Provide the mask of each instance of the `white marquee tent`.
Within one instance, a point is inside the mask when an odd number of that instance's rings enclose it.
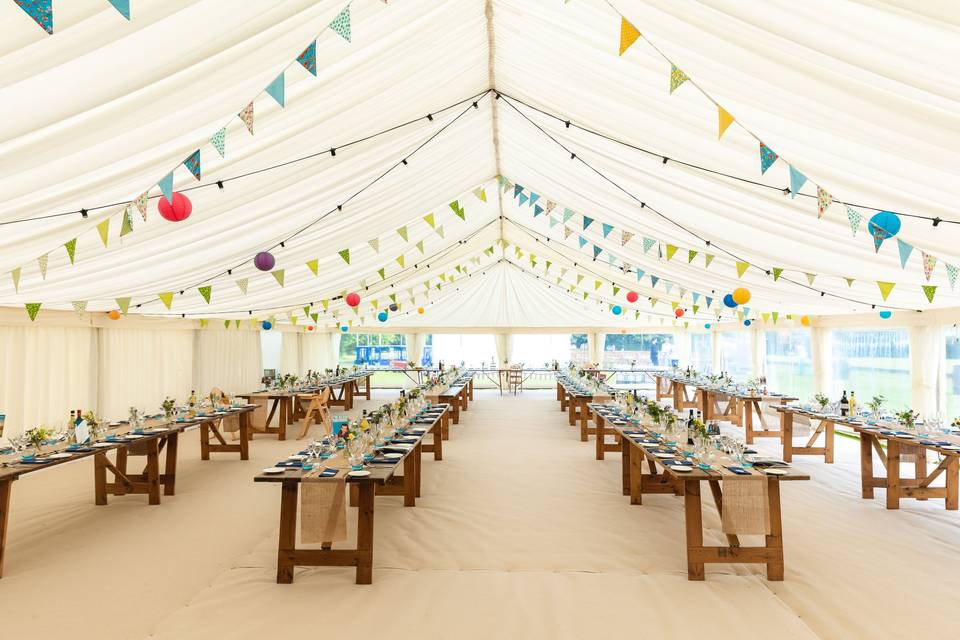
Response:
[[[448,332],[575,331],[594,334],[655,328],[683,334],[711,330],[813,326],[815,377],[823,379],[824,327],[911,326],[914,403],[927,410],[942,398],[942,328],[957,321],[958,173],[960,150],[959,20],[950,2],[710,2],[566,0],[396,0],[229,2],[222,0],[134,0],[129,22],[104,0],[54,1],[53,35],[45,33],[13,2],[0,7],[0,296],[0,342],[6,363],[0,393],[8,414],[29,423],[64,408],[34,389],[52,373],[72,396],[108,412],[213,382],[239,387],[259,378],[258,328],[266,318],[297,337],[303,367],[329,363],[343,323],[352,331]],[[157,213],[164,189],[181,191],[192,201],[192,216],[174,224]],[[870,220],[881,211],[898,213],[900,232],[874,240]],[[750,303],[730,310],[721,299],[740,286],[752,292]],[[247,353],[241,366],[224,366],[215,355],[228,348]],[[146,362],[149,384],[133,384],[122,370]],[[253,257],[264,250],[276,257],[271,274],[255,268]],[[760,141],[778,155],[762,173]],[[199,150],[198,181],[183,162]],[[363,299],[355,311],[342,298],[355,290]],[[383,323],[376,318],[391,302],[400,305]],[[308,68],[315,41],[316,75]],[[118,321],[105,313],[125,309]]]

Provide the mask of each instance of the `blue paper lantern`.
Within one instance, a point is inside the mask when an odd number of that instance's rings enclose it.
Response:
[[[270,321],[263,321],[261,324],[262,329],[267,331],[271,330],[273,325]]]
[[[705,325],[704,323],[704,328],[709,330],[711,328],[711,324],[710,323],[706,323]]]
[[[898,233],[901,227],[901,220],[897,214],[887,211],[880,211],[871,217],[869,221],[869,227],[872,234],[875,228],[884,231],[887,237],[893,237]]]
[[[751,320],[747,319],[743,321],[743,325],[747,327],[751,326],[752,322]]]
[[[723,299],[723,302],[725,306],[732,309],[737,307],[738,305],[733,298],[732,294],[726,294]]]
[[[892,317],[892,312],[887,310],[883,310],[885,311],[880,311],[879,314],[880,318],[884,319],[888,319]]]
[[[618,305],[614,305],[611,309],[612,313],[615,315],[620,315],[622,312],[622,308]]]
[[[348,332],[348,326],[346,325],[341,325],[340,330],[344,333]]]
[[[377,316],[378,320],[381,322],[386,322],[388,318],[388,313],[385,311],[381,311]]]

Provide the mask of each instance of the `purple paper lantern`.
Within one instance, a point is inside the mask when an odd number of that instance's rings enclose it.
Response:
[[[275,258],[271,253],[264,251],[265,252],[260,252],[255,256],[254,263],[257,268],[262,271],[270,271],[275,265]]]

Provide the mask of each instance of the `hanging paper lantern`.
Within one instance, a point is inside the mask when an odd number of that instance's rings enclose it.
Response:
[[[309,325],[308,327],[307,325],[307,331],[310,332],[311,332],[315,330],[315,328],[313,325]]]
[[[120,311],[116,310],[112,310],[108,312],[108,317],[112,320],[118,320],[121,316],[121,315]]]
[[[632,291],[631,291],[626,294],[626,298],[628,302],[633,303],[637,302],[639,296],[636,292]]]
[[[361,299],[359,293],[353,292],[348,294],[345,298],[346,304],[351,307],[357,307],[360,303]]]
[[[398,311],[399,307],[396,303],[393,303],[389,305],[389,309],[391,312],[395,312]]]
[[[729,308],[735,308],[739,305],[734,299],[732,294],[726,294],[723,299],[724,305]]]
[[[674,313],[677,318],[679,318],[683,316],[685,312],[684,313],[684,309],[680,308],[677,308]]]
[[[739,305],[743,305],[748,303],[751,299],[751,295],[749,291],[745,288],[740,287],[734,290],[732,294],[732,299]]]
[[[611,312],[615,315],[619,315],[622,313],[622,309],[619,305],[615,305],[611,308]]]
[[[887,310],[883,310],[885,311],[880,311],[879,314],[880,318],[884,319],[888,319],[892,317],[892,312]]]
[[[896,235],[899,231],[901,227],[901,219],[894,213],[887,211],[880,211],[871,217],[869,221],[869,227],[872,233],[876,229],[881,229],[887,234],[886,237],[891,237]]]
[[[269,321],[264,321],[260,323],[263,330],[267,331],[271,330],[273,326],[271,322]]]
[[[417,313],[422,315],[425,311],[423,307],[419,307],[417,310]]]
[[[257,253],[254,260],[255,267],[262,271],[270,271],[275,265],[275,258],[271,253],[265,251]]]
[[[704,323],[704,328],[708,330],[711,328],[711,324],[710,323],[706,323],[705,325]]]
[[[346,325],[341,325],[340,330],[344,333],[348,332],[348,326]]]
[[[811,317],[807,315],[803,315],[800,320],[802,325],[805,326],[810,326],[811,322]]]
[[[179,192],[173,192],[172,197],[172,202],[167,200],[165,196],[159,198],[158,203],[158,210],[161,216],[166,220],[172,222],[179,222],[184,220],[189,217],[192,211],[192,203],[186,196]]]
[[[751,320],[747,319],[743,321],[743,325],[747,327],[751,326],[752,322]]]
[[[388,313],[385,311],[381,311],[377,316],[378,320],[381,322],[386,322],[388,318]]]

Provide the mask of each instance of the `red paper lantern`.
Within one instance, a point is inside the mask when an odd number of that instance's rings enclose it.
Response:
[[[166,220],[172,222],[179,222],[184,220],[189,217],[192,211],[192,203],[186,196],[179,192],[172,193],[172,202],[167,200],[165,196],[160,197],[158,203],[158,209],[161,216]]]
[[[628,302],[633,303],[637,301],[639,297],[639,296],[636,292],[632,291],[631,291],[626,294],[626,298]]]
[[[675,311],[675,315],[678,319],[679,318],[683,316],[685,312],[682,308],[677,308]]]
[[[353,292],[347,295],[345,299],[346,303],[351,307],[357,307],[360,303],[361,299],[359,293]]]
[[[314,327],[315,328],[313,325],[309,325],[308,327],[307,325],[307,331],[310,332],[314,331]]]

